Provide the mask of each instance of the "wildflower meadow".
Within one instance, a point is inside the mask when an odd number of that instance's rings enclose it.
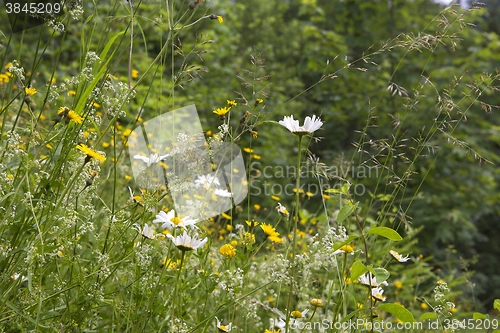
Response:
[[[499,75],[500,55],[499,1],[438,3],[430,0],[365,1],[361,0],[159,0],[61,1],[3,0],[0,13],[0,332],[263,332],[500,332],[499,254],[500,160]]]

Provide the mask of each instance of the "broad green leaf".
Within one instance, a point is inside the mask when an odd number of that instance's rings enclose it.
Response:
[[[379,283],[385,281],[389,278],[390,274],[386,269],[382,268],[374,268],[375,273],[374,273],[377,279],[378,284]]]
[[[495,299],[494,304],[493,304],[495,309],[500,311],[500,299]]]
[[[422,314],[419,319],[419,322],[421,322],[425,320],[432,319],[438,318],[437,317],[437,315],[433,312],[427,312],[423,314]]]
[[[361,262],[359,261],[355,261],[357,262],[354,262],[351,268],[351,281],[357,280],[361,275],[365,274],[368,270],[366,266]]]
[[[337,223],[340,224],[348,217],[352,214],[356,207],[357,206],[352,207],[348,206],[345,206],[340,209],[340,210],[337,217]]]
[[[473,318],[474,320],[483,319],[488,319],[488,317],[480,313],[476,312],[473,314]]]
[[[328,189],[324,191],[327,193],[343,194],[342,193],[342,191],[341,190],[333,189]]]
[[[400,320],[404,322],[415,322],[415,320],[413,316],[407,309],[400,305],[391,303],[385,303],[380,305],[376,308],[379,310],[382,310],[392,314],[398,318]]]
[[[367,234],[372,234],[379,235],[394,241],[401,241],[402,237],[394,230],[390,228],[384,227],[376,227],[374,228],[369,230]]]
[[[345,183],[342,188],[342,192],[347,195],[348,193],[348,191],[351,185],[350,183]]]

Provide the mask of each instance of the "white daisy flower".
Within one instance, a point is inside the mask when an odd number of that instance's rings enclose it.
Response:
[[[202,240],[190,236],[184,231],[182,236],[174,237],[170,234],[165,235],[172,240],[174,244],[179,250],[184,251],[190,251],[195,250],[203,246],[208,240],[209,239],[205,238]]]
[[[409,255],[403,258],[404,257],[397,252],[393,250],[391,250],[390,253],[394,258],[400,262],[405,262],[409,260],[410,260]]]
[[[167,213],[163,212],[165,211],[160,211],[160,213],[156,215],[156,219],[152,223],[163,223],[161,227],[164,228],[181,227],[185,227],[189,226],[197,228],[196,224],[199,220],[192,219],[188,216],[183,218],[175,217],[175,210],[171,210]]]
[[[140,229],[142,228],[137,224],[134,224],[135,229],[145,237],[149,239],[155,239],[156,236],[155,233],[154,229],[150,228],[149,227],[146,223],[144,227],[144,228]]]
[[[222,325],[222,323],[216,316],[215,318],[217,321],[217,327],[220,332],[229,332],[233,329],[231,328],[235,328],[236,327],[232,327],[232,323],[231,323],[226,326]]]
[[[358,278],[358,281],[363,284],[369,286],[370,286],[370,277],[371,279],[371,286],[374,287],[379,287],[382,285],[388,286],[388,284],[386,281],[378,282],[375,276],[369,272],[369,273],[365,274],[364,274]],[[367,274],[368,274],[370,275],[368,276]]]
[[[153,164],[157,163],[163,160],[169,156],[171,156],[168,154],[161,156],[156,153],[152,153],[149,157],[147,157],[140,155],[136,155],[132,158],[137,159],[139,159],[146,163],[148,167]]]
[[[381,287],[371,288],[372,297],[376,299],[377,300],[381,301],[385,301],[387,297],[382,295],[384,292],[384,291]]]
[[[215,195],[223,197],[232,197],[232,193],[230,192],[226,189],[215,189],[214,192]]]
[[[208,175],[197,175],[198,179],[194,181],[197,186],[202,186],[206,189],[209,189],[212,184],[216,184],[216,185],[220,186],[220,183],[217,177],[211,176],[213,175],[208,174]]]
[[[299,121],[293,119],[293,115],[288,117],[286,115],[283,120],[279,121],[279,124],[285,127],[294,134],[299,135],[310,134],[314,132],[320,128],[323,124],[321,120],[314,115],[312,118],[308,116],[305,119],[303,126],[299,126]]]
[[[270,327],[272,331],[285,332],[285,330],[286,324],[284,320],[280,318],[278,319],[269,318],[270,323]]]
[[[279,213],[286,216],[288,220],[289,216],[289,213],[285,207],[281,205],[282,204],[278,202],[278,207],[277,205],[276,209],[278,212]]]

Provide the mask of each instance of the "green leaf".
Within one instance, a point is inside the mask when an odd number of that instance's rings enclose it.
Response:
[[[342,192],[347,195],[348,193],[349,187],[350,189],[351,184],[347,182],[347,183],[344,184],[342,188]]]
[[[407,309],[400,305],[391,303],[385,303],[380,305],[376,308],[379,310],[382,310],[392,314],[398,318],[400,320],[404,322],[415,322],[415,320],[413,316]]]
[[[422,314],[419,319],[419,322],[421,322],[425,320],[432,319],[438,318],[437,317],[437,315],[433,312],[427,312],[423,314]]]
[[[493,305],[495,309],[500,311],[500,299],[495,299],[494,303]]]
[[[366,266],[361,262],[359,261],[355,261],[357,262],[354,262],[351,268],[351,281],[357,280],[361,275],[365,274],[368,270]]]
[[[342,193],[342,191],[341,190],[333,189],[328,189],[324,191],[327,193],[343,194]]]
[[[346,206],[342,207],[339,212],[337,218],[337,223],[340,224],[348,217],[352,214],[355,209],[357,205],[353,206],[354,207]]]
[[[476,312],[473,314],[473,318],[474,320],[483,319],[488,319],[488,317],[480,313]]]
[[[80,97],[79,101],[74,110],[77,114],[81,114],[81,112],[84,108],[86,102],[91,93],[103,75],[106,70],[108,62],[113,58],[111,56],[102,67],[85,91]],[[103,60],[106,56],[109,50],[115,39],[125,32],[120,32],[111,39],[107,44],[100,56],[100,59]]]
[[[382,268],[374,268],[375,275],[377,279],[377,283],[380,283],[387,280],[389,278],[390,274],[386,269]]]
[[[394,230],[386,227],[376,227],[374,228],[369,230],[367,234],[372,234],[379,235],[394,241],[401,241],[402,237]]]

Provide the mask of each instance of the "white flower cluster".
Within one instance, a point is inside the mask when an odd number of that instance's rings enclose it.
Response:
[[[82,6],[80,5],[76,5],[76,6],[72,8],[69,12],[73,19],[76,20],[77,20],[83,15],[84,11]]]
[[[241,292],[243,286],[243,282],[244,272],[242,269],[238,268],[233,271],[228,270],[221,272],[218,281],[220,288],[228,293],[234,297]]]
[[[14,59],[11,63],[11,65],[8,69],[8,70],[11,74],[15,75],[22,81],[26,80],[25,79],[24,72],[24,68],[20,66],[19,61],[15,60]]]
[[[282,254],[278,254],[274,259],[263,263],[262,268],[266,273],[264,275],[268,276],[274,281],[280,283],[289,281],[290,263]]]

